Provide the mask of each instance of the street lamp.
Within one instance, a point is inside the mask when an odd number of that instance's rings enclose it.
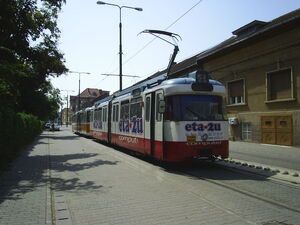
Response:
[[[68,105],[69,101],[69,92],[75,92],[72,90],[60,90],[66,92],[67,92],[67,113],[66,118],[67,116],[66,121],[66,127],[68,127],[69,119],[69,103]]]
[[[107,3],[102,1],[97,1],[97,4],[100,5],[107,5],[114,6],[119,8],[119,21],[120,19],[119,26],[119,44],[120,42],[119,49],[119,70],[120,88],[120,92],[122,89],[122,53],[122,25],[121,12],[123,8],[133,9],[134,10],[139,11],[143,11],[143,9],[138,7],[122,6],[120,6],[116,4]]]
[[[80,75],[83,74],[91,74],[88,72],[81,72],[73,71],[69,71],[69,73],[75,73],[79,75],[79,82],[78,97],[78,104],[77,111],[79,111],[81,107],[80,106]]]

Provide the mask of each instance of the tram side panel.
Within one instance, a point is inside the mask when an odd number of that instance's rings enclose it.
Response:
[[[95,108],[94,113],[94,119],[92,123],[92,129],[91,133],[92,137],[101,141],[108,141],[107,136],[108,138],[107,127],[108,129],[106,118],[107,111],[107,107],[104,107],[103,106]]]
[[[118,109],[118,104],[115,104],[115,111],[113,106],[112,127],[112,142],[116,144],[125,148],[133,150],[144,154],[144,139],[143,116],[142,97],[132,98],[123,99],[120,103]]]
[[[164,126],[165,130],[165,146],[166,156],[165,160],[170,161],[178,161],[189,158],[194,157],[206,157],[219,156],[223,158],[227,158],[229,153],[228,152],[228,125],[226,121],[199,121],[195,122],[191,121],[187,122],[182,122],[166,121]]]

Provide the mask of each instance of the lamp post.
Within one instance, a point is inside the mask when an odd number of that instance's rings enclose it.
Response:
[[[120,6],[116,4],[107,3],[102,1],[97,1],[97,4],[100,5],[107,5],[114,6],[119,8],[119,42],[119,70],[120,88],[120,92],[122,89],[122,53],[122,23],[121,12],[123,8],[132,9],[138,11],[143,11],[143,9],[138,7],[122,6]]]
[[[74,73],[79,75],[79,83],[78,96],[78,100],[77,111],[79,111],[81,107],[80,106],[80,75],[83,74],[91,74],[88,72],[81,72],[73,71],[69,71],[69,73]]]
[[[68,102],[69,104],[69,92],[75,92],[72,90],[60,90],[63,91],[67,92],[67,108],[66,123],[66,127],[68,127],[69,119],[69,107],[68,109],[69,105]]]

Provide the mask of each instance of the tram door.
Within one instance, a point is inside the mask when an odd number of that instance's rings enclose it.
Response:
[[[145,103],[145,140],[146,138],[145,145],[145,152],[157,158],[162,158],[163,156],[163,115],[158,112],[159,102],[163,98],[163,94],[161,90],[154,92],[146,95]]]
[[[110,144],[111,140],[111,129],[112,125],[111,122],[112,106],[112,102],[110,101],[108,105],[107,119],[108,129],[108,141]]]
[[[112,111],[112,115],[111,130],[111,141],[114,145],[115,144],[117,143],[116,136],[117,135],[113,135],[118,133],[118,128],[119,128],[118,124],[119,118],[119,103],[114,103]]]

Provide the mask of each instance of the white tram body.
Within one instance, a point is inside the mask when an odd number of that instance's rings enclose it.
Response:
[[[220,82],[212,80],[207,81],[211,88],[204,88],[203,90],[201,85],[195,86],[195,79],[191,78],[196,74],[192,74],[184,78],[178,78],[163,80],[163,76],[146,81],[108,97],[95,103],[94,107],[90,109],[89,132],[83,130],[88,126],[74,126],[80,128],[79,133],[87,133],[96,139],[136,151],[142,154],[148,155],[154,158],[164,161],[176,162],[195,157],[218,157],[227,158],[229,153],[228,150],[228,122],[224,120],[223,113],[223,98],[225,94],[225,88]]]

